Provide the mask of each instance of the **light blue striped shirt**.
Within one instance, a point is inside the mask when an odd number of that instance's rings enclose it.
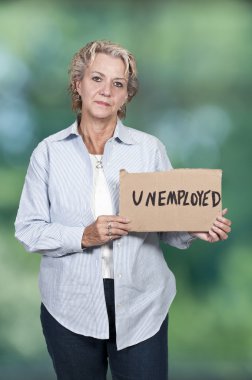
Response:
[[[70,330],[76,333],[101,339],[109,339],[109,326],[104,293],[100,247],[94,247],[83,250],[80,245],[84,228],[94,222],[94,213],[92,209],[93,174],[89,154],[78,132],[76,121],[73,125],[43,140],[34,151],[31,157],[22,193],[15,225],[17,238],[29,252],[37,252],[41,254],[39,282],[42,302],[57,321]],[[183,249],[188,247],[192,239],[190,234],[173,232],[157,233],[131,233],[113,242],[113,249],[117,346],[119,350],[147,339],[158,331],[166,315],[176,292],[175,278],[167,265],[159,245],[160,239],[170,245]],[[105,145],[103,160],[104,171],[111,195],[114,214],[118,214],[119,198],[119,174],[121,168],[131,172],[146,172],[170,170],[171,166],[164,145],[156,138],[148,134],[125,126],[118,120],[114,134]]]

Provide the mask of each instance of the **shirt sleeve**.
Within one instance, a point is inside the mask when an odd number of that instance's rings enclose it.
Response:
[[[165,243],[180,249],[184,249],[189,248],[190,244],[191,246],[192,241],[196,239],[196,237],[193,237],[190,233],[186,232],[172,232],[168,231],[170,232],[159,232],[159,238]],[[166,171],[171,170],[173,169],[170,161],[167,155],[166,149],[164,145],[158,140],[156,155],[156,170],[159,171]]]
[[[36,252],[50,256],[55,257],[63,256],[69,254],[83,252],[81,245],[82,236],[84,230],[84,226],[79,226],[75,227],[63,225],[59,223],[52,223],[50,219],[50,200],[48,194],[48,173],[49,167],[46,147],[42,141],[34,151],[31,157],[25,180],[24,186],[22,192],[18,211],[15,223],[15,236],[24,246],[28,252]]]

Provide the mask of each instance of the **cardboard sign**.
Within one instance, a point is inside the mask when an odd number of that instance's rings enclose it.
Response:
[[[222,211],[221,190],[221,185],[222,171],[218,169],[175,169],[165,172],[139,173],[128,173],[124,170],[120,170],[120,215],[127,217],[131,220],[130,227],[132,231],[192,231],[208,231],[212,225],[217,215]]]

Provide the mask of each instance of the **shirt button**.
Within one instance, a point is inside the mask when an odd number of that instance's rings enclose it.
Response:
[[[120,304],[119,302],[117,305],[118,308],[121,308],[122,306],[121,302]]]
[[[120,272],[118,275],[118,278],[122,278],[122,274]]]
[[[120,242],[117,242],[117,246],[120,246]]]

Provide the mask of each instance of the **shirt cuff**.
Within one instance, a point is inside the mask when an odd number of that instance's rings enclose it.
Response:
[[[189,248],[192,243],[197,237],[192,236],[189,232],[177,232],[178,235],[180,240],[180,247],[178,248],[185,249]]]
[[[189,248],[193,241],[199,239],[195,236],[193,236],[190,232],[186,233],[190,236],[189,237],[187,241],[187,248]]]
[[[64,226],[62,230],[62,236],[64,251],[66,251],[66,253],[82,252],[86,248],[82,248],[81,244],[83,233],[85,228],[83,226],[81,227],[70,227]]]

